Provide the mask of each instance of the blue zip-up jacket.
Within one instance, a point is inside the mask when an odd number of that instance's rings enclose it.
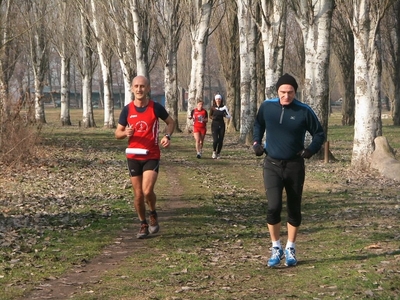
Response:
[[[304,145],[305,135],[308,130],[312,137],[312,142],[307,148],[314,154],[319,151],[325,139],[325,135],[322,127],[317,117],[311,108],[307,105],[295,99],[292,103],[286,106],[282,106],[278,97],[270,100],[265,100],[261,105],[258,111],[254,125],[253,136],[255,142],[260,144],[266,131],[265,149],[269,157],[279,160],[289,160],[298,157],[298,153],[304,149]]]

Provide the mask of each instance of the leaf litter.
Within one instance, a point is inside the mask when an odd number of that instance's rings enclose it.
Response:
[[[105,187],[121,187],[123,182],[116,174],[124,173],[124,162],[118,163],[113,154],[101,154],[101,161],[95,151],[84,154],[66,150],[58,152],[53,150],[54,156],[48,156],[36,166],[25,167],[24,172],[13,172],[1,175],[0,186],[2,191],[0,220],[1,254],[4,258],[0,263],[3,272],[24,261],[24,253],[32,252],[47,230],[68,230],[77,232],[83,230],[98,218],[111,216],[112,212],[104,200],[111,201],[120,199],[121,195],[108,194]],[[217,228],[210,224],[210,234],[226,235],[226,240],[220,239],[213,240],[208,247],[195,249],[193,253],[204,257],[210,266],[218,267],[220,271],[234,268],[241,262],[251,262],[257,265],[260,261],[265,261],[267,253],[260,246],[249,249],[244,247],[238,232],[252,225],[265,224],[264,216],[254,217],[254,208],[265,211],[266,207],[265,199],[259,199],[259,191],[249,188],[239,188],[230,182],[228,177],[211,171],[206,167],[198,166],[199,174],[209,174],[205,178],[201,176],[203,186],[215,191],[212,199],[217,215],[225,226]],[[360,174],[354,171],[337,167],[329,168],[324,164],[316,162],[307,165],[309,173],[329,173],[342,174],[324,186],[320,181],[307,178],[306,183],[309,189],[323,192],[327,194],[350,195],[353,200],[351,206],[336,209],[328,217],[344,226],[344,233],[355,233],[362,237],[363,231],[373,227],[382,230],[400,228],[391,222],[399,216],[400,202],[398,194],[399,183],[369,174]],[[86,282],[96,284],[102,282],[97,279],[92,280],[90,270],[83,270],[90,263],[83,260],[81,265],[75,267],[75,274],[81,274],[81,277],[69,277],[64,281],[54,277],[48,277],[46,281],[53,282],[58,280],[65,286],[72,286],[72,292]],[[399,249],[385,246],[385,240],[367,244],[359,251],[377,251],[395,254],[395,261],[399,262]],[[217,287],[229,291],[239,282],[234,273],[221,275],[213,281]],[[112,253],[117,249],[122,253],[121,258],[125,257],[132,246],[132,238],[125,233],[115,241]],[[192,290],[207,290],[211,288],[187,282],[175,292],[182,293]],[[378,272],[397,272],[384,267],[393,261],[382,260]],[[54,285],[43,283],[36,288],[45,291],[50,287],[55,294]],[[317,221],[328,216],[318,213],[307,216]],[[190,270],[182,269],[173,273],[176,276],[187,274]],[[378,291],[366,290],[363,294],[371,298]],[[321,289],[336,289],[337,285],[320,285]],[[354,266],[360,275],[366,274],[362,266]],[[175,159],[174,163],[192,164],[183,159]],[[378,187],[373,191],[364,192],[364,188],[370,186]],[[254,238],[264,238],[265,234],[254,232]],[[105,250],[105,254],[98,258],[103,262],[110,250]],[[247,208],[243,209],[243,200],[247,202]],[[294,277],[295,273],[285,273],[289,277]],[[400,235],[393,237],[399,242]],[[313,265],[309,265],[305,268],[314,269]],[[93,170],[94,165],[96,170],[94,177]],[[252,280],[248,277],[240,280]],[[327,295],[324,291],[319,296]],[[58,298],[53,293],[53,300]]]

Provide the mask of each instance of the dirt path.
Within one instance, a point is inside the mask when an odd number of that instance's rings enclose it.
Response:
[[[88,290],[88,286],[100,283],[103,275],[110,270],[118,268],[123,262],[127,258],[138,250],[146,247],[146,240],[141,240],[136,238],[137,224],[133,224],[128,228],[126,228],[118,234],[113,244],[107,246],[100,255],[89,261],[84,261],[80,264],[75,266],[67,273],[57,278],[50,278],[46,281],[35,287],[34,291],[20,299],[28,299],[32,300],[37,299],[68,299],[83,289]],[[163,202],[163,208],[161,213],[159,213],[159,219],[162,231],[162,222],[173,216],[175,210],[182,207],[187,206],[187,202],[181,200],[182,191],[178,183],[179,179],[175,176],[170,176],[170,201]],[[173,175],[177,173],[170,169],[174,167],[168,166]]]

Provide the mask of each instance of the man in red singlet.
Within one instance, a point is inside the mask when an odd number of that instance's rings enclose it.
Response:
[[[195,140],[195,145],[197,153],[197,158],[201,158],[204,140],[206,133],[206,128],[208,120],[208,112],[203,108],[203,104],[204,104],[202,100],[199,100],[196,108],[192,110],[189,119],[193,119],[193,133]]]
[[[160,145],[165,148],[169,147],[171,136],[175,127],[174,121],[162,105],[149,99],[150,85],[148,79],[143,76],[138,76],[133,79],[132,83],[131,90],[134,95],[134,100],[123,108],[120,115],[117,128],[115,132],[115,138],[120,139],[128,138],[128,147],[126,152],[128,168],[134,192],[134,206],[139,218],[141,225],[137,238],[145,238],[150,233],[158,233],[159,227],[156,209],[156,195],[154,191],[154,187],[158,176],[160,156]],[[159,142],[159,118],[167,124],[166,133]],[[146,218],[146,206],[146,202],[150,211],[148,224]]]

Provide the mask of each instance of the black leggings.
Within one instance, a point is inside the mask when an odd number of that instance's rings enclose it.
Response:
[[[268,202],[267,217],[267,223],[273,225],[281,222],[282,200],[282,193],[284,188],[287,196],[287,222],[293,226],[296,227],[300,226],[302,220],[301,211],[301,205],[303,186],[305,178],[305,172],[304,159],[299,157],[298,159],[283,161],[279,160],[275,160],[267,156],[264,160],[263,175],[266,194]]]
[[[213,143],[213,151],[216,151],[218,155],[221,151],[223,144],[224,137],[225,133],[225,122],[212,122],[211,127],[212,131]]]

